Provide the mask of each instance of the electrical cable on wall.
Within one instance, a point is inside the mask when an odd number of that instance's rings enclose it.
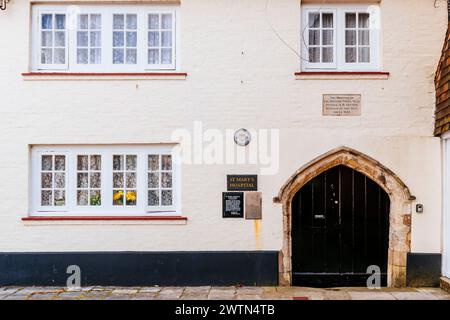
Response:
[[[266,0],[265,7],[265,13],[266,21],[274,34],[275,34],[278,39],[299,58],[301,59],[307,60],[303,58],[302,58],[300,54],[288,43],[284,40],[274,27],[271,22],[268,15],[268,9],[269,1],[271,0]]]
[[[271,22],[268,14],[269,0],[266,0],[265,7],[265,14],[266,20],[268,24],[272,31],[281,42],[299,58],[304,61],[309,62],[309,57],[307,58],[303,57],[301,53],[300,53],[292,46],[285,40],[282,37],[279,33],[275,28]],[[303,44],[307,49],[307,45],[305,40],[304,33],[309,25],[305,24],[305,26],[302,31],[301,34],[301,39]],[[325,1],[326,0],[322,0],[322,2],[318,10],[320,14],[322,8]],[[320,15],[319,15],[319,19],[320,19]]]

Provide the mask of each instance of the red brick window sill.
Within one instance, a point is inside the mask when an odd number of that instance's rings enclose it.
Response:
[[[298,80],[365,80],[387,80],[391,74],[388,72],[370,72],[364,71],[344,72],[334,71],[336,72],[330,71],[307,71],[305,72],[296,72],[294,77]]]
[[[62,72],[27,72],[21,74],[24,80],[184,80],[187,78],[188,74],[184,72],[151,72],[129,73],[84,73]]]
[[[96,73],[85,73],[63,72],[28,72],[26,73],[22,73],[22,76],[187,76],[187,73],[173,72],[150,72],[130,73],[100,73],[102,72]]]
[[[310,76],[319,75],[375,75],[388,76],[391,74],[388,72],[364,72],[354,71],[342,72],[322,71],[313,71],[309,72],[308,71],[304,72],[296,72],[295,75],[301,76],[305,76],[312,75]]]
[[[21,221],[186,221],[188,218],[184,216],[34,216],[30,217],[23,217]]]

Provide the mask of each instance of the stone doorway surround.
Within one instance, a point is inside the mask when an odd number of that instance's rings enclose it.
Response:
[[[406,268],[407,254],[411,248],[411,205],[415,197],[411,195],[410,191],[397,175],[374,159],[360,152],[347,147],[339,147],[319,156],[296,171],[281,188],[278,195],[273,199],[274,203],[282,203],[283,217],[283,243],[280,255],[279,280],[279,285],[291,285],[292,275],[291,221],[292,214],[291,203],[294,196],[302,187],[315,177],[332,168],[339,165],[344,165],[365,175],[384,189],[389,196],[391,202],[390,211],[388,266],[388,287],[406,287]]]

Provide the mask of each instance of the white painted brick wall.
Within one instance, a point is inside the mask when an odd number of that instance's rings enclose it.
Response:
[[[445,1],[438,1],[439,9],[433,6],[434,1],[414,0],[381,0],[382,24],[383,70],[391,73],[389,80],[333,81],[308,80],[296,81],[293,73],[300,70],[300,60],[277,39],[266,21],[265,0],[181,0],[181,70],[189,73],[186,81],[24,81],[20,73],[29,71],[29,1],[12,1],[5,12],[0,12],[0,195],[0,251],[171,250],[251,250],[255,249],[280,250],[282,238],[282,206],[272,203],[272,198],[290,175],[297,169],[315,157],[342,144],[356,149],[378,160],[396,173],[425,207],[424,215],[413,215],[412,247],[414,252],[441,252],[440,140],[433,137],[434,88],[433,79],[446,30],[447,14]],[[260,238],[255,235],[254,221],[221,219],[221,192],[225,190],[225,175],[231,173],[250,173],[257,169],[251,166],[183,166],[182,213],[190,218],[187,225],[165,226],[90,225],[86,226],[24,226],[20,218],[28,214],[28,144],[107,143],[148,143],[168,141],[174,128],[191,128],[196,120],[202,121],[207,128],[279,128],[281,132],[281,168],[278,175],[260,177],[260,189],[263,193],[263,215]],[[268,16],[282,37],[296,49],[300,46],[300,9],[298,0],[270,0]],[[325,118],[321,116],[322,93],[362,93],[362,116],[349,118]]]

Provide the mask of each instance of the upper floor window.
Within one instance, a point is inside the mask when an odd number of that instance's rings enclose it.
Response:
[[[178,213],[179,203],[179,175],[172,146],[143,146],[71,146],[33,147],[32,152],[31,178],[32,182],[31,192],[32,214],[47,215],[59,214],[78,215],[138,215],[150,213],[166,213],[171,214]]]
[[[61,5],[33,5],[32,36],[32,67],[33,71],[46,70],[53,70],[73,72],[144,72],[148,70],[177,70],[177,33],[176,23],[178,11],[178,6],[136,5],[79,5],[75,6]]]
[[[377,71],[380,67],[380,53],[379,32],[380,27],[379,6],[375,5],[356,6],[348,5],[328,5],[324,6],[304,5],[302,9],[302,30],[301,34],[302,58],[302,70],[307,71],[321,70],[336,71]]]
[[[45,65],[43,64],[54,65],[60,67],[66,64],[68,52],[67,51],[67,42],[66,19],[66,14],[53,12],[52,13],[44,12],[39,15],[39,43],[40,51],[39,49],[40,64]]]
[[[102,14],[77,14],[77,38],[76,43],[77,49],[76,54],[77,60],[77,64],[83,65],[84,64],[102,64],[101,54],[102,48],[102,22],[101,24]]]

